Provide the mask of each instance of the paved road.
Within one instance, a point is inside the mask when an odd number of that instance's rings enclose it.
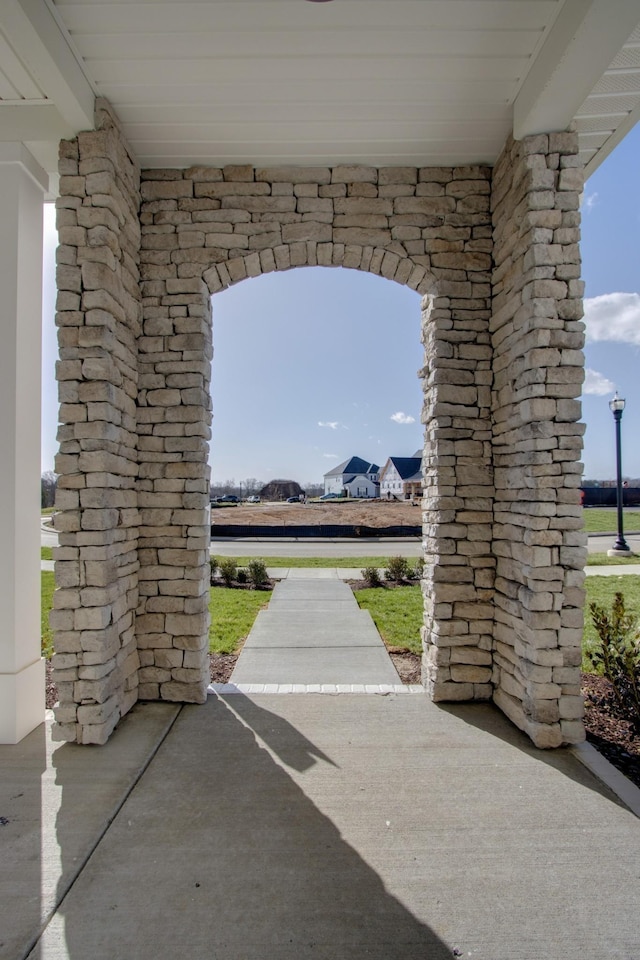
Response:
[[[226,538],[212,541],[211,552],[219,556],[237,556],[280,557],[284,556],[305,557],[351,557],[403,555],[409,557],[417,557],[421,555],[421,541],[417,539],[395,539],[385,538],[361,540],[357,539],[315,539],[297,538],[272,540],[256,539]],[[588,537],[588,549],[590,553],[607,551],[615,542],[615,534],[599,534]],[[43,523],[41,538],[41,546],[57,546],[57,534]],[[631,533],[624,536],[632,552],[640,554],[640,533]]]
[[[406,540],[385,538],[361,540],[357,539],[297,539],[260,540],[254,539],[228,539],[211,541],[211,553],[218,556],[325,557],[358,557],[403,555],[409,557],[417,557],[421,555],[421,541],[417,539]]]

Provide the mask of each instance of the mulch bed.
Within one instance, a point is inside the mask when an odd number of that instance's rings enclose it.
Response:
[[[582,674],[582,691],[585,698],[585,725],[588,741],[611,763],[636,785],[640,788],[640,738],[634,735],[633,725],[623,714],[616,700],[611,683],[603,677],[591,674]]]

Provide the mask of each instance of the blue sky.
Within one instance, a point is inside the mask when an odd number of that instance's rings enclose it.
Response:
[[[423,363],[420,339],[420,298],[413,291],[378,277],[339,268],[303,268],[244,281],[213,297],[214,322],[212,477],[215,482],[286,477],[303,483],[321,482],[323,474],[352,454],[383,464],[388,456],[409,456],[422,446],[421,387],[416,373]],[[636,127],[586,183],[583,206],[583,277],[586,281],[587,373],[583,397],[583,417],[587,424],[584,457],[586,478],[611,479],[615,472],[613,419],[607,403],[616,388],[627,401],[622,424],[624,474],[640,477],[640,446],[635,441],[640,400],[640,127]],[[51,208],[46,211],[43,331],[43,415],[42,470],[52,469],[56,446],[57,402],[53,371],[57,347],[53,322],[55,233]]]

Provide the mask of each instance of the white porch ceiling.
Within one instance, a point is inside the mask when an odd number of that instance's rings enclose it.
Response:
[[[143,168],[248,163],[435,165],[494,163],[511,129],[519,136],[576,125],[583,155],[590,173],[640,117],[640,0],[335,0],[325,3],[288,0],[0,0],[0,139],[26,141],[49,171],[54,172],[57,140],[91,126],[94,95],[109,99]]]

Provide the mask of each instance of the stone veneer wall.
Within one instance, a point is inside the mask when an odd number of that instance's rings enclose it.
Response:
[[[492,613],[490,600],[494,561],[491,556],[490,371],[489,329],[491,264],[490,175],[489,168],[272,167],[233,167],[142,171],[141,262],[144,328],[139,344],[140,561],[140,603],[137,632],[141,661],[141,697],[201,701],[205,697],[207,637],[208,563],[204,525],[208,493],[209,375],[211,352],[210,294],[250,276],[306,265],[344,266],[381,275],[426,294],[423,316],[427,363],[424,369],[427,491],[425,499],[425,641],[429,689],[438,699],[469,699],[490,697]]]
[[[519,142],[509,141],[494,171],[492,198],[495,262],[491,332],[493,351],[493,450],[496,492],[493,552],[497,558],[495,603],[495,702],[538,746],[555,746],[584,739],[580,674],[585,547],[579,493],[583,424],[578,423],[583,375],[583,334],[579,242],[579,199],[583,178],[575,134],[565,133],[531,137]]]
[[[306,265],[340,266],[367,271],[409,286],[423,295],[425,474],[424,522],[424,683],[435,700],[494,699],[536,742],[549,745],[581,738],[576,658],[581,600],[577,455],[581,369],[576,213],[578,172],[571,137],[536,138],[508,147],[493,176],[493,234],[490,208],[491,172],[488,168],[238,167],[146,171],[140,176],[107,104],[99,103],[97,130],[62,144],[59,213],[60,440],[55,603],[55,665],[60,694],[55,736],[84,743],[103,742],[137,697],[202,703],[208,681],[208,443],[210,432],[211,295],[249,276]]]
[[[98,104],[95,129],[60,145],[60,195],[57,205],[59,244],[57,252],[57,321],[60,359],[57,365],[60,407],[57,508],[54,522],[60,545],[54,551],[57,590],[50,622],[55,632],[54,668],[59,692],[54,738],[103,744],[116,724],[137,699],[139,662],[134,631],[134,618],[137,605],[138,540],[136,399],[137,395],[137,344],[141,320],[141,299],[139,285],[139,171],[106,104]]]

